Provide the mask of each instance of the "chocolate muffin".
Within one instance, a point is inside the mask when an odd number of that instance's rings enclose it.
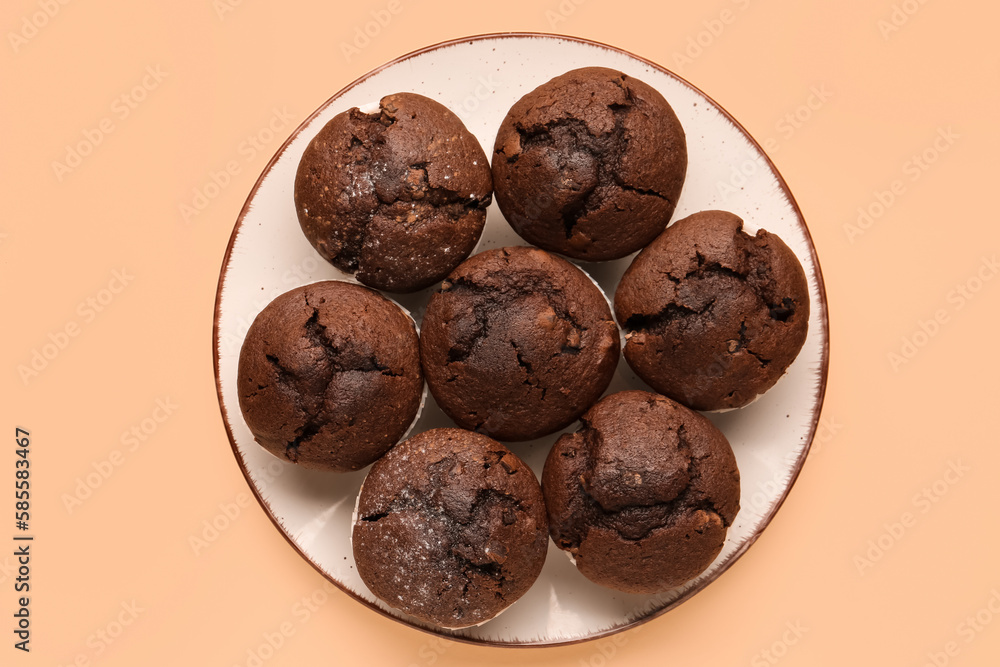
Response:
[[[460,426],[503,440],[527,440],[549,434],[572,423],[603,393],[612,378],[620,353],[619,333],[604,295],[583,271],[566,261],[542,250],[524,246],[483,251],[461,264],[432,296],[422,322],[421,359],[429,387],[440,408]]]
[[[654,389],[698,411],[743,407],[774,385],[796,357],[806,339],[810,306],[807,280],[798,259],[779,237],[761,229],[753,237],[742,231],[743,221],[736,215],[722,211],[705,211],[676,222],[637,256],[622,277],[615,296],[615,313],[627,332],[624,356],[636,373]]]
[[[295,205],[302,231],[320,254],[340,270],[354,275],[363,284],[393,292],[413,292],[438,282],[471,253],[482,232],[492,193],[491,172],[484,150],[455,114],[438,102],[414,93],[399,93],[382,98],[378,112],[368,114],[355,107],[332,118],[309,143],[299,164],[294,187]]]
[[[548,536],[544,502],[537,479],[525,463],[494,439],[462,429],[446,428],[428,430],[401,443],[373,465],[360,492],[351,542],[359,575],[372,592],[390,606],[434,625],[456,628],[479,624],[492,618],[523,595],[539,575],[546,555]]]
[[[671,107],[659,92],[637,79],[610,68],[590,67],[564,73],[528,93],[509,110],[496,136],[492,169],[497,202],[507,221],[520,236],[541,248],[590,262],[623,257],[647,245],[667,226],[677,202],[686,175],[687,159],[685,133]]]
[[[415,324],[397,305],[369,288],[338,281],[325,281],[299,287],[276,297],[255,319],[247,333],[239,358],[237,386],[242,414],[256,441],[274,455],[306,467],[341,471],[358,470],[380,457],[402,437],[418,412],[424,390]]]
[[[604,397],[583,416],[581,431],[560,437],[546,459],[542,479],[551,535],[556,545],[572,554],[579,571],[595,583],[628,593],[651,594],[663,592],[689,581],[705,570],[721,551],[729,528],[739,509],[739,473],[733,452],[725,436],[701,415],[659,395],[641,391],[624,391]]]

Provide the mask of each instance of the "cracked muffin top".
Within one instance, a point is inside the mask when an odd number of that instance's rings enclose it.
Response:
[[[294,186],[294,199],[300,225],[306,237],[323,257],[364,284],[392,292],[412,292],[439,282],[473,250],[482,232],[492,195],[491,167],[481,146],[456,115],[438,102],[414,93],[399,93],[382,98],[378,112],[368,114],[355,107],[332,118],[309,143],[299,163]]]
[[[664,397],[636,390],[612,394],[599,401],[582,418],[582,429],[559,438],[546,459],[541,480],[552,538],[556,545],[573,555],[578,571],[597,584],[630,593],[653,594],[667,591],[697,576],[709,566],[722,549],[728,529],[739,510],[740,486],[736,460],[726,437],[703,416]]]
[[[414,420],[421,401],[423,384],[416,327],[400,307],[369,288],[338,281],[325,281],[299,287],[277,297],[263,309],[249,328],[239,356],[237,386],[242,414],[256,441],[275,456],[307,467],[339,471],[357,470],[375,461],[395,444]]]
[[[443,411],[462,427],[503,440],[527,440],[547,435],[570,424],[597,400],[610,383],[620,355],[619,333],[604,295],[582,270],[554,255],[535,248],[511,247],[480,252],[460,265],[430,299],[421,327],[421,360],[431,393]]]
[[[661,393],[699,411],[743,407],[775,384],[798,354],[806,339],[809,315],[808,283],[798,259],[779,237],[761,229],[753,237],[744,232],[742,219],[726,211],[702,211],[675,223],[636,257],[622,277],[615,295],[615,312],[627,333],[624,354],[628,363],[645,382]]]
[[[671,107],[659,92],[637,79],[608,68],[590,67],[567,72],[532,90],[513,105],[502,122],[495,141],[492,169],[497,202],[507,221],[522,238],[546,250],[591,262],[623,257],[647,245],[667,226],[674,210],[686,175],[687,157],[685,134]]]
[[[548,542],[545,506],[536,476],[522,460],[491,438],[461,429],[445,428],[428,430],[399,444],[373,465],[361,488],[351,541],[359,575],[372,592],[389,605],[437,626],[459,628],[486,622],[526,593],[543,568]]]

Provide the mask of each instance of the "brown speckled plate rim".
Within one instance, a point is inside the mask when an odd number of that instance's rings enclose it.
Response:
[[[242,208],[226,249],[216,293],[213,327],[213,362],[216,390],[225,429],[238,464],[256,499],[275,526],[293,548],[325,578],[352,598],[389,619],[433,635],[471,644],[499,647],[541,647],[570,645],[601,638],[632,628],[659,616],[685,602],[728,570],[755,542],[783,504],[800,473],[815,437],[825,396],[829,363],[829,331],[828,308],[824,281],[813,241],[801,211],[785,181],[763,149],[739,122],[709,96],[686,80],[656,63],[622,49],[584,38],[540,32],[502,32],[476,35],[445,41],[416,50],[396,58],[366,73],[336,93],[303,121],[284,142],[262,171]],[[290,144],[313,119],[348,91],[383,70],[419,55],[458,44],[508,38],[536,38],[575,42],[616,52],[635,59],[695,90],[713,105],[763,156],[792,208],[807,242],[818,288],[821,328],[821,360],[815,406],[808,440],[793,468],[785,491],[777,500],[756,531],[705,580],[665,606],[622,624],[579,638],[554,641],[499,641],[455,635],[447,630],[422,626],[397,617],[355,593],[331,577],[298,546],[277,520],[273,511],[252,480],[234,439],[223,398],[219,368],[219,325],[221,298],[234,244],[250,206],[263,180]]]

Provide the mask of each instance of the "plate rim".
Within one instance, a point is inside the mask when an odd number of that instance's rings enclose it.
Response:
[[[435,636],[473,645],[512,648],[531,648],[565,646],[601,639],[646,623],[677,607],[711,584],[734,565],[757,540],[783,505],[802,471],[818,429],[828,383],[830,334],[826,288],[816,248],[803,214],[788,185],[770,157],[747,129],[713,98],[681,76],[659,64],[622,48],[591,39],[549,32],[507,31],[471,35],[442,41],[405,53],[366,72],[336,92],[309,115],[292,131],[261,171],[242,206],[227,245],[220,272],[213,309],[212,352],[216,392],[223,424],[236,461],[256,500],[277,530],[299,555],[326,580],[366,607],[407,627]],[[560,640],[520,640],[502,641],[458,635],[442,628],[427,627],[407,622],[357,594],[329,575],[295,542],[278,520],[251,477],[235,441],[224,401],[219,368],[219,324],[222,293],[236,239],[261,184],[288,147],[313,120],[344,94],[383,70],[425,53],[460,44],[511,38],[538,38],[574,42],[615,52],[637,60],[691,88],[710,102],[721,115],[737,129],[765,160],[790,206],[806,240],[817,284],[821,342],[821,352],[812,422],[804,448],[794,463],[786,486],[758,527],[723,563],[702,582],[662,607],[639,617],[583,637]]]

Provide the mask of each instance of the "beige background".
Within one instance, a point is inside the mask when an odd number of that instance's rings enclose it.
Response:
[[[997,354],[1000,230],[989,197],[996,192],[1000,63],[995,47],[995,2],[724,0],[702,3],[579,0],[484,3],[403,0],[348,3],[200,0],[181,4],[125,1],[7,0],[0,11],[2,198],[0,257],[3,326],[2,427],[9,435],[0,470],[0,567],[0,664],[102,665],[274,665],[612,665],[994,665],[1000,657],[1000,545],[998,530]],[[673,69],[714,98],[763,143],[799,201],[816,244],[831,301],[832,361],[821,430],[801,476],[775,520],[751,550],[718,581],[673,612],[614,638],[554,649],[492,649],[446,642],[385,619],[332,588],[293,551],[251,498],[226,440],[212,374],[211,325],[218,271],[237,214],[261,169],[296,125],[337,90],[379,64],[417,48],[459,36],[506,30],[554,31],[607,42]],[[32,432],[32,654],[14,650],[14,430],[18,425]],[[79,162],[66,151],[81,144]]]

